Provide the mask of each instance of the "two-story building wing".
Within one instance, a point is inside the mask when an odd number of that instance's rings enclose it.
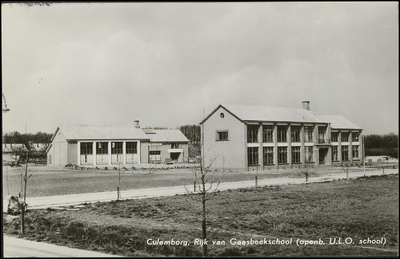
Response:
[[[228,168],[244,170],[251,170],[258,166],[262,169],[271,168],[294,168],[309,165],[313,166],[339,164],[362,164],[362,129],[342,116],[318,115],[311,111],[309,101],[303,101],[303,108],[291,108],[239,105],[221,104],[215,109],[201,122],[204,145],[202,149],[205,165],[214,168]]]

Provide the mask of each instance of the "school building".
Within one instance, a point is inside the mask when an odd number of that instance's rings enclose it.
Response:
[[[165,163],[166,159],[171,160],[175,163],[182,163],[188,161],[188,139],[184,136],[180,130],[164,130],[144,129],[140,128],[138,121],[135,121],[135,127],[113,127],[109,126],[99,127],[87,126],[65,127],[58,127],[56,131],[52,137],[51,142],[47,150],[47,165],[52,166],[63,167],[68,164],[82,166],[91,166],[95,167],[116,165],[130,165],[152,163]]]
[[[309,101],[304,101],[301,108],[291,108],[239,105],[221,104],[210,113],[201,123],[204,147],[202,148],[205,165],[214,168],[228,168],[244,170],[275,168],[298,168],[307,166],[334,165],[359,165],[363,164],[362,133],[361,128],[340,115],[318,115],[311,111]]]

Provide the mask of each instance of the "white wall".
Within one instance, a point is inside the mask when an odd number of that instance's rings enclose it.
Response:
[[[204,142],[205,166],[210,165],[211,161],[215,159],[211,167],[216,168],[232,168],[243,169],[246,167],[245,136],[245,125],[223,108],[221,106],[215,113],[206,120],[202,126],[202,131],[204,128]],[[228,130],[228,141],[216,141],[216,130]],[[222,113],[224,114],[224,119],[219,115]]]

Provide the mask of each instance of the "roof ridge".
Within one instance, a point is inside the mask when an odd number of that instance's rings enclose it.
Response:
[[[241,106],[254,107],[258,107],[275,108],[281,108],[294,109],[298,109],[307,110],[301,107],[289,107],[277,106],[273,106],[257,105],[240,104],[220,104],[223,106],[231,106],[229,105],[237,106]],[[310,111],[309,109],[308,111]]]

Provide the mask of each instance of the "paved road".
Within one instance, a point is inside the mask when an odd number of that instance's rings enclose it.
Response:
[[[100,201],[109,201],[117,199],[117,191],[111,192],[90,193],[70,195],[27,198],[28,209],[34,209],[70,205],[75,205],[85,203],[90,203]],[[171,187],[151,188],[120,191],[120,199],[135,199],[166,196],[171,196],[177,194],[186,194],[185,186],[175,186]],[[271,179],[258,180],[258,186],[290,184],[300,184],[305,183],[305,178],[277,178]],[[218,188],[218,190],[222,190],[242,188],[251,187],[255,187],[255,181],[242,181],[238,182],[231,182],[221,183]],[[307,182],[316,182],[331,181],[335,179],[342,179],[347,177],[343,172],[342,174],[334,174],[318,177],[309,178]],[[382,175],[382,170],[376,170],[378,171],[354,172],[350,173],[349,178],[356,178],[361,176]],[[398,169],[385,169],[384,174],[398,174]],[[3,201],[3,210],[6,211],[8,201]],[[193,185],[186,186],[191,190],[193,190]]]
[[[91,251],[83,250],[61,246],[45,243],[32,241],[3,235],[4,245],[4,257],[52,257],[118,257],[118,256]]]

